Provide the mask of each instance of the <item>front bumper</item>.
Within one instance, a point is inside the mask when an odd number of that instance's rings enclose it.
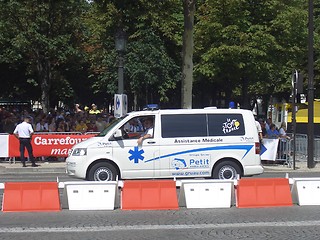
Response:
[[[262,165],[260,164],[261,165],[247,166],[245,167],[244,172],[244,176],[249,176],[262,174],[264,171],[264,169]]]
[[[66,172],[69,176],[73,176],[78,178],[85,179],[86,177],[86,166],[84,163],[86,162],[86,158],[81,156],[74,157],[72,156],[66,159]]]

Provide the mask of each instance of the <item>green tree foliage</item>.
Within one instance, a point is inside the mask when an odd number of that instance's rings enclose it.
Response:
[[[125,54],[125,91],[129,98],[129,104],[135,109],[149,103],[159,103],[164,107],[181,107],[180,100],[182,84],[184,16],[183,1],[179,0],[79,0],[50,0],[46,1],[24,0],[0,0],[0,70],[2,86],[0,90],[0,97],[5,97],[41,100],[46,108],[56,105],[59,100],[69,104],[75,101],[85,104],[97,103],[99,105],[111,103],[113,96],[117,91],[117,75],[118,65],[114,39],[116,29],[123,28],[127,34],[127,50]],[[308,2],[303,0],[197,0],[195,5],[193,62],[194,66],[193,107],[201,107],[211,105],[225,107],[230,100],[240,102],[242,107],[250,108],[255,98],[260,97],[267,103],[270,95],[288,99],[291,92],[291,74],[294,69],[300,70],[307,78],[307,19]],[[315,1],[315,88],[319,89],[319,26],[319,4]]]
[[[90,75],[93,82],[93,88],[96,93],[108,93],[110,99],[117,90],[117,54],[114,49],[115,48],[114,37],[118,28],[123,28],[127,34],[127,50],[125,56],[125,92],[129,97],[129,101],[135,110],[138,105],[142,106],[148,103],[168,103],[170,96],[169,92],[176,87],[180,74],[177,45],[182,44],[178,37],[181,31],[181,24],[180,20],[184,18],[181,11],[179,16],[176,10],[181,6],[172,1],[147,1],[143,0],[135,1],[94,1],[92,4],[92,11],[87,22],[91,33],[93,33],[92,37],[89,41],[92,50],[90,54],[92,74]],[[166,9],[169,11],[162,11]]]
[[[49,96],[52,95],[52,84],[56,82],[57,96],[61,101],[73,95],[72,89],[70,83],[63,74],[66,68],[67,63],[78,64],[77,58],[81,60],[81,54],[77,47],[82,37],[80,18],[87,4],[87,1],[57,1],[53,0],[42,2],[31,0],[2,0],[0,7],[0,29],[1,35],[0,40],[2,46],[0,56],[2,62],[19,65],[23,64],[25,67],[25,75],[30,79],[29,82],[35,88],[41,90],[41,96],[40,96],[44,111],[48,111],[50,105]]]
[[[306,33],[306,12],[303,8],[303,1],[298,0],[294,1],[269,0],[262,1],[232,0],[228,1],[217,0],[213,1],[204,1],[199,10],[198,21],[196,27],[196,52],[198,61],[195,67],[199,82],[208,81],[213,89],[219,89],[226,94],[227,100],[240,98],[243,106],[249,108],[249,100],[256,96],[270,95],[276,92],[290,92],[291,85],[290,76],[293,69],[304,64],[303,59],[306,52]]]
[[[162,102],[167,102],[169,101],[167,93],[171,89],[175,89],[177,83],[180,78],[180,69],[170,57],[166,51],[164,44],[160,37],[156,35],[152,29],[146,29],[135,33],[135,37],[128,47],[127,59],[127,63],[126,67],[127,71],[127,79],[129,79],[127,86],[132,92],[137,102],[152,102],[158,99]],[[148,99],[140,99],[143,95]]]

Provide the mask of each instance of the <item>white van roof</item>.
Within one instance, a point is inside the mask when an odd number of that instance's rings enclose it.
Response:
[[[244,109],[221,109],[213,108],[209,107],[211,108],[197,109],[167,109],[153,110],[149,110],[133,112],[128,113],[130,116],[131,114],[138,115],[143,115],[162,114],[190,114],[217,113],[221,113],[228,114],[233,113],[248,114],[253,115],[252,112],[252,111]]]

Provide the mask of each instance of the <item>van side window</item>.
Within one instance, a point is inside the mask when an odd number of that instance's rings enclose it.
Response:
[[[238,136],[245,135],[245,127],[243,119],[243,116],[240,114],[208,114],[208,120],[209,136]]]
[[[140,118],[138,117],[134,118],[133,118],[128,121],[124,126],[124,127],[126,131],[126,132],[131,133],[140,133],[144,132],[144,128]]]
[[[206,114],[182,114],[178,115],[162,115],[161,118],[162,127],[162,131],[161,133],[163,138],[186,137],[192,137],[207,136],[207,127]]]

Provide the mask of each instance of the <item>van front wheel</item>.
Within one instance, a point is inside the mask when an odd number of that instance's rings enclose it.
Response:
[[[117,172],[115,168],[112,164],[100,162],[100,163],[95,164],[90,170],[88,176],[88,180],[91,181],[114,181],[116,180]]]
[[[213,178],[218,179],[236,179],[238,174],[241,175],[241,171],[239,166],[235,163],[231,161],[222,161],[224,162],[221,162],[214,168],[213,173]]]

